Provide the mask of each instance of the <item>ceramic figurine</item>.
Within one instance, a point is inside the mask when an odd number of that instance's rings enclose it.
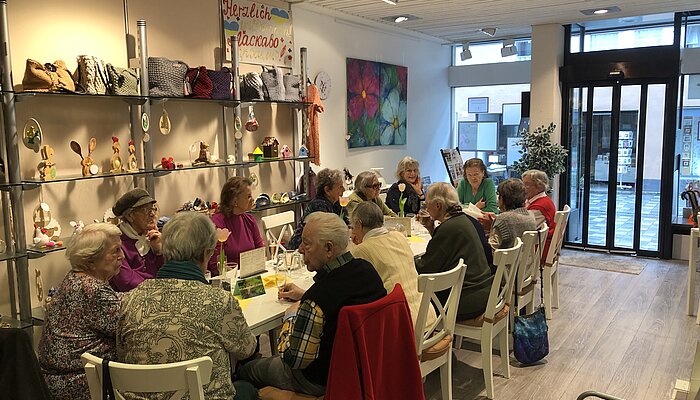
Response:
[[[235,156],[230,154],[227,157],[227,163],[231,164],[235,164]]]
[[[75,141],[70,141],[70,146],[73,151],[81,157],[82,175],[87,176],[98,174],[99,170],[98,166],[94,164],[94,161],[92,157],[92,153],[96,146],[96,138],[91,138],[89,142],[88,153],[83,158],[81,146]]]
[[[45,180],[55,179],[56,175],[56,170],[55,163],[51,158],[54,154],[53,148],[48,145],[46,145],[41,148],[41,155],[42,159],[37,168],[39,172],[41,179],[47,179]]]
[[[192,165],[195,166],[207,164],[210,164],[211,162],[209,158],[208,149],[209,145],[208,144],[204,142],[200,142],[200,144],[199,155],[197,159],[195,159]]]
[[[51,213],[50,206],[46,203],[42,202],[34,209],[33,218],[35,226],[45,229],[44,233],[48,235],[52,241],[58,241],[60,237],[61,233],[61,228],[59,224],[56,219],[52,218]]]
[[[85,225],[82,220],[78,220],[80,221],[70,221],[69,223],[74,230],[73,231],[73,236],[78,234],[82,232],[82,230],[85,226]]]
[[[51,239],[46,233],[46,229],[34,225],[35,229],[34,235],[33,242],[36,247],[49,247],[49,244],[52,243]]]
[[[129,155],[127,159],[127,171],[130,172],[137,172],[138,170],[138,165],[135,153],[135,148],[134,141],[130,139],[128,148],[129,154]]]
[[[122,160],[120,154],[120,148],[119,139],[113,135],[112,139],[113,143],[112,145],[112,149],[114,153],[111,159],[111,168],[110,172],[118,173],[123,172]]]
[[[288,145],[283,145],[282,147],[281,154],[282,158],[287,159],[292,157],[292,153],[291,150]]]
[[[308,157],[308,150],[305,145],[301,145],[299,149],[299,157]]]
[[[255,161],[262,161],[263,155],[264,154],[260,147],[256,147],[252,154],[253,154],[254,160]]]

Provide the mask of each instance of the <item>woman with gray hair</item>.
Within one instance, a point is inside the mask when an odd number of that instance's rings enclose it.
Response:
[[[120,239],[121,231],[115,225],[107,223],[95,223],[85,227],[69,241],[66,255],[71,265],[71,270],[67,273],[52,300],[46,307],[45,322],[38,350],[41,367],[46,381],[55,399],[91,399],[82,362],[80,357],[85,351],[105,359],[116,359],[116,321],[119,314],[121,293],[117,293],[108,285],[108,280],[118,272],[124,258]]]
[[[213,365],[211,380],[204,388],[204,397],[214,399],[233,399],[240,383],[232,384],[230,359],[239,360],[249,357],[255,351],[256,341],[247,324],[239,304],[229,291],[209,285],[204,275],[208,262],[216,244],[216,233],[214,225],[208,217],[196,212],[182,212],[177,214],[164,226],[162,238],[165,263],[159,271],[155,279],[148,280],[124,296],[117,331],[117,352],[119,361],[135,364],[153,364],[178,362],[204,356],[212,357]],[[250,385],[243,384],[243,390],[250,390]]]
[[[395,212],[400,212],[399,202],[401,198],[406,199],[404,209],[404,213],[409,214],[417,214],[421,206],[421,202],[425,200],[425,196],[422,183],[420,176],[419,162],[409,156],[407,156],[400,160],[397,166],[396,177],[398,181],[393,184],[387,192],[386,205]]]
[[[526,208],[534,215],[537,225],[540,226],[544,222],[549,226],[548,235],[543,252],[543,262],[546,257],[556,224],[554,220],[557,209],[550,197],[546,193],[549,187],[549,179],[546,173],[542,171],[533,169],[523,173],[522,178],[527,194],[527,199],[525,203]]]
[[[343,178],[341,171],[333,169],[333,170],[325,168],[317,173],[317,194],[315,198],[309,202],[305,209],[300,222],[297,226],[293,235],[287,244],[287,249],[297,249],[301,243],[301,237],[306,217],[313,213],[318,211],[332,213],[342,217],[346,224],[350,224],[344,212],[344,208],[340,205],[339,201],[344,191]]]
[[[480,238],[474,223],[470,221],[470,217],[463,213],[457,193],[453,186],[443,181],[430,185],[426,197],[426,209],[430,216],[422,221],[432,236],[425,253],[416,263],[417,273],[432,273],[445,272],[453,269],[462,258],[467,266],[458,309],[458,320],[467,320],[476,318],[485,311],[492,280],[491,270]],[[440,292],[437,297],[444,303],[447,299],[448,293]],[[435,228],[435,221],[439,221],[440,225]]]
[[[352,214],[355,208],[361,203],[365,201],[371,202],[377,205],[384,215],[393,216],[397,216],[397,214],[385,205],[379,196],[381,187],[377,173],[373,171],[364,171],[359,173],[355,181],[355,189],[349,197],[349,201],[346,207],[349,217],[352,218]]]
[[[491,246],[494,250],[512,247],[516,238],[521,237],[525,231],[535,230],[537,226],[534,216],[524,207],[527,194],[522,180],[515,178],[511,178],[501,182],[498,186],[498,202],[501,213],[496,216],[489,214],[490,217],[495,218],[492,225],[488,241]]]

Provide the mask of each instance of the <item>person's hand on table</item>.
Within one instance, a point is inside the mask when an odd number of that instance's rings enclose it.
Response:
[[[293,283],[288,283],[278,289],[278,299],[290,301],[299,301],[305,292],[305,291]]]

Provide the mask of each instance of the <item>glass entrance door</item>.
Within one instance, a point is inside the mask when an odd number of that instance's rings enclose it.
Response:
[[[661,162],[664,126],[664,111],[666,104],[666,84],[631,84],[610,83],[603,85],[590,85],[569,88],[568,119],[570,141],[570,153],[568,202],[572,208],[568,233],[568,242],[586,247],[654,255],[659,254],[659,233]]]

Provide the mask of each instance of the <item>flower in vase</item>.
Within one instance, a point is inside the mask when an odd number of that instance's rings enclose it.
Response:
[[[232,233],[226,228],[217,228],[216,231],[216,235],[217,241],[222,243],[226,241],[230,235]]]
[[[339,203],[341,207],[346,207],[349,203],[349,198],[345,197],[340,197],[339,199]]]
[[[406,184],[404,183],[399,183],[398,186],[399,191],[402,193],[404,192],[406,188]]]
[[[400,193],[399,204],[399,217],[403,217],[405,216],[404,211],[404,207],[407,200],[407,198],[403,198],[403,194],[406,188],[406,184],[404,183],[398,183],[398,188],[401,194]]]

